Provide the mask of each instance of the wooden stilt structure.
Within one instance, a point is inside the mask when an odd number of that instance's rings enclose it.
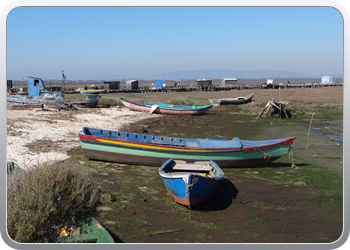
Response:
[[[288,103],[289,102],[276,101],[275,102],[273,98],[271,101],[270,99],[264,108],[259,114],[257,117],[258,118],[262,116],[265,111],[267,111],[267,112],[271,109],[275,110],[275,114],[277,109],[278,115],[278,116],[281,120],[282,116],[282,112],[289,120],[290,118],[287,113],[285,109],[285,107]]]

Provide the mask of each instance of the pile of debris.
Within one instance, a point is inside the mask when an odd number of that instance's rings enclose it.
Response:
[[[42,110],[49,111],[58,112],[63,110],[64,111],[74,111],[78,110],[73,104],[66,102],[61,103],[59,102],[53,102],[51,103],[43,104]]]

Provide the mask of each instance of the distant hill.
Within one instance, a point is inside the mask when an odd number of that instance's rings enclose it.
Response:
[[[176,79],[180,80],[183,79],[187,79],[210,78],[214,79],[231,78],[243,79],[266,78],[320,78],[324,76],[328,75],[334,78],[343,78],[343,74],[327,74],[329,73],[308,75],[295,72],[291,71],[279,70],[257,70],[235,71],[228,69],[221,70],[215,69],[209,69],[205,70],[179,71],[170,72],[156,75],[144,76],[128,76],[116,74],[107,75],[103,76],[95,76],[90,78],[90,80],[95,80],[97,79],[102,80],[125,79],[170,79],[168,80]]]
[[[221,70],[213,69],[208,70],[183,71],[171,72],[152,76],[151,78],[156,79],[185,79],[208,78],[218,79],[225,78],[236,78],[240,79],[249,78],[249,79],[256,78],[283,78],[287,77],[292,78],[317,78],[321,77],[325,75],[329,75],[335,78],[341,78],[344,76],[340,74],[323,74],[309,75],[301,74],[296,72],[280,70],[261,70],[239,71],[235,71],[227,69]]]

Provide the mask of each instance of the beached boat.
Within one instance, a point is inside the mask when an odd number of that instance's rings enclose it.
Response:
[[[158,169],[158,171],[164,182],[167,192],[173,197],[175,201],[190,208],[194,205],[196,205],[205,201],[212,196],[216,189],[220,180],[223,178],[224,174],[218,165],[213,161],[203,161],[192,163],[188,163],[185,161],[169,159]]]
[[[210,102],[214,104],[220,105],[224,105],[235,104],[235,105],[239,104],[243,104],[247,103],[251,101],[253,97],[253,93],[251,94],[246,96],[234,98],[230,98],[214,99],[209,99]]]
[[[258,141],[251,141],[241,140],[236,137],[230,140],[220,138],[192,139],[164,137],[114,131],[83,127],[79,134],[80,141],[83,152],[87,158],[105,161],[141,165],[160,166],[169,159],[180,160],[184,160],[190,163],[197,161],[207,161],[213,160],[221,167],[247,167],[264,164],[275,160],[284,155],[290,148],[296,137],[285,138],[281,139]]]
[[[57,243],[116,243],[106,228],[101,225],[95,218],[89,216],[83,220],[82,225],[78,228],[77,233],[72,234],[64,228],[59,232],[61,236],[57,237],[55,241]]]
[[[80,93],[83,94],[104,94],[108,93],[107,90],[101,89],[89,89],[85,90],[80,90]]]
[[[171,104],[153,103],[139,103],[126,100],[127,99],[120,98],[120,99],[124,106],[130,109],[135,110],[144,111],[152,113],[163,114],[172,114],[193,115],[199,115],[203,114],[209,110],[212,106],[212,104],[204,106],[195,106],[175,105]]]
[[[100,93],[99,95],[87,95],[85,100],[79,99],[81,100],[73,100],[67,102],[69,103],[76,107],[81,108],[93,108],[97,106],[98,102],[101,97]]]

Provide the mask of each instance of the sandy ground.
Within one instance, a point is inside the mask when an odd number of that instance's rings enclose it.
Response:
[[[96,128],[117,130],[122,126],[143,119],[148,118],[153,115],[149,113],[131,111],[125,108],[111,107],[113,108],[106,108],[82,109],[76,111],[63,111],[57,112],[43,111],[39,109],[35,110],[7,110],[7,161],[14,161],[23,169],[40,164],[52,163],[63,160],[68,158],[67,152],[72,149],[80,146],[78,134],[82,127],[87,126]]]

